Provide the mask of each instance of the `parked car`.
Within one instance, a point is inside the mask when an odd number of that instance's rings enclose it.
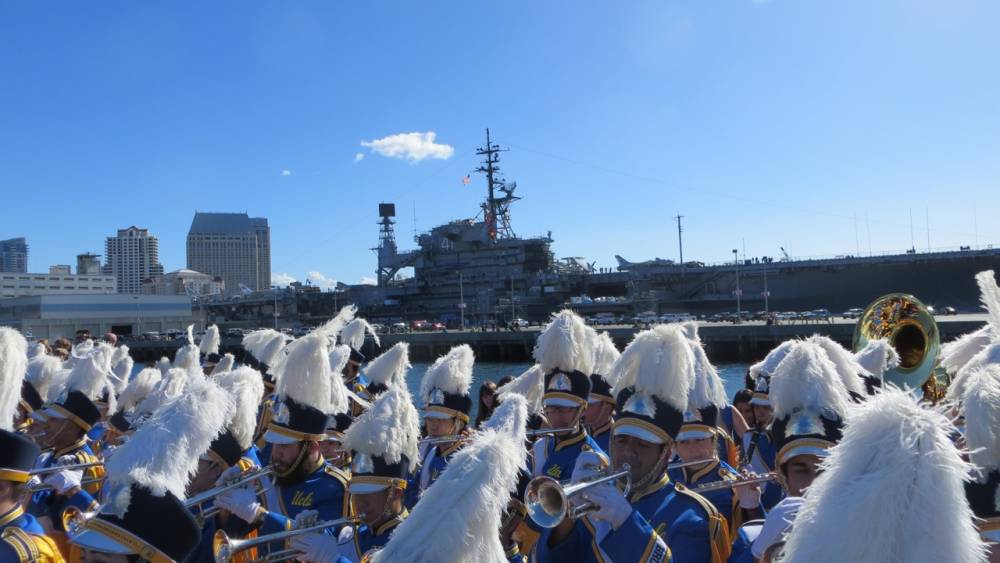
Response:
[[[516,318],[512,320],[512,325],[520,328],[525,328],[529,326],[529,322],[526,320],[522,318]]]
[[[950,306],[941,307],[938,314],[943,315],[956,315],[957,313],[956,309]]]
[[[855,319],[860,318],[864,310],[860,308],[851,308],[841,314],[840,316],[845,319]]]

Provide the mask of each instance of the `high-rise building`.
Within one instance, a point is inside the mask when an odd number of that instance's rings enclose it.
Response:
[[[19,237],[0,241],[0,272],[13,273],[26,273],[28,268],[28,246],[25,238]]]
[[[99,259],[100,255],[89,253],[77,254],[77,274],[82,275],[96,275],[101,274],[102,270],[101,264]]]
[[[187,269],[223,278],[226,294],[236,294],[246,289],[258,291],[270,289],[270,230],[266,218],[251,218],[245,213],[206,213],[196,212],[187,239]]]
[[[116,237],[107,237],[105,249],[106,262],[103,268],[104,273],[116,277],[118,293],[141,294],[141,280],[155,276],[163,275],[164,270],[159,262],[157,238],[149,234],[148,230],[133,226],[126,229],[119,229]]]

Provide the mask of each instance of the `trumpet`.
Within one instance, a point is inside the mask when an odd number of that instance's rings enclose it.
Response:
[[[53,485],[46,483],[34,481],[29,481],[26,485],[25,490],[29,493],[33,494],[37,492],[45,491],[54,489]],[[82,479],[80,485],[81,487],[93,484],[100,483],[105,479],[101,478],[94,478],[90,479]]]
[[[356,524],[361,520],[362,516],[355,516],[320,522],[306,527],[275,533],[248,539],[237,539],[229,538],[223,530],[217,530],[213,538],[213,546],[214,562],[219,563],[229,563],[237,553],[261,545],[277,541],[282,541],[301,534],[317,531],[347,523]],[[267,555],[252,562],[273,563],[293,559],[301,553],[296,550],[292,549],[285,549]]]
[[[777,474],[773,472],[758,476],[741,477],[734,480],[726,480],[704,484],[688,490],[700,494],[739,486],[757,484],[769,482],[777,479]]]
[[[28,472],[30,476],[43,475],[49,473],[67,470],[73,470],[84,469],[92,467],[105,465],[103,461],[97,461],[93,462],[62,465],[55,465],[48,467],[37,469],[33,469]]]
[[[578,483],[564,484],[550,477],[543,475],[533,478],[528,484],[525,494],[525,502],[530,518],[537,524],[546,528],[553,528],[566,518],[576,519],[598,508],[594,503],[582,501],[576,498],[583,491],[594,486],[624,478],[626,482],[624,494],[627,495],[631,487],[630,466],[626,464],[617,472],[606,471],[596,477]]]
[[[184,501],[185,507],[194,512],[194,508],[198,508],[197,516],[202,520],[212,517],[221,510],[217,507],[213,506],[206,509],[201,508],[202,505],[212,500],[219,495],[230,490],[241,487],[252,482],[273,475],[273,468],[270,466],[266,466],[246,473],[229,483],[209,489],[191,497]],[[267,490],[259,490],[258,495],[263,494]]]
[[[418,444],[425,445],[437,445],[451,443],[470,439],[472,434],[468,435],[457,434],[459,435],[449,435],[437,437],[432,437],[421,439]],[[565,427],[563,428],[546,428],[526,431],[526,437],[531,438],[540,436],[564,433],[576,430],[574,427]]]

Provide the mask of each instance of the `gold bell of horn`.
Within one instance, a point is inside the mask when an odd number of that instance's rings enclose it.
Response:
[[[885,383],[915,389],[920,389],[932,374],[936,366],[940,349],[940,334],[936,323],[929,309],[917,298],[909,294],[896,293],[879,297],[866,308],[855,327],[853,339],[854,352],[862,350],[871,340],[886,339],[899,355],[900,361],[899,366],[886,372],[884,376]]]

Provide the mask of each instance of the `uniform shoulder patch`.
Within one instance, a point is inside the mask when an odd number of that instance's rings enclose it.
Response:
[[[40,560],[41,554],[32,536],[20,528],[13,526],[4,529],[0,536],[0,540],[12,548],[21,562],[32,562]]]
[[[718,511],[713,504],[701,495],[676,482],[675,489],[679,494],[692,500],[697,504],[701,506],[706,513],[706,516],[715,516],[719,515]]]
[[[343,469],[327,464],[325,467],[325,473],[330,476],[337,480],[346,487],[350,479],[349,473]]]

